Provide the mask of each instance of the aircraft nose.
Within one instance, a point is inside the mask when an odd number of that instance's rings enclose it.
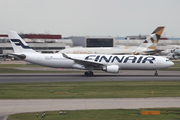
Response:
[[[170,66],[173,66],[175,64],[172,62],[170,62]]]
[[[168,66],[169,67],[170,67],[174,65],[175,64],[171,61],[167,64]]]

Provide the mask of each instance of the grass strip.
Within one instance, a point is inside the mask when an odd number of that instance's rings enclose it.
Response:
[[[31,67],[44,67],[39,65],[34,65],[18,64],[0,64],[0,73],[83,73],[83,71],[69,71],[71,70],[63,71],[65,70],[61,71],[56,71],[52,70],[54,71],[40,70],[22,70],[14,68],[16,67],[28,67],[26,68]],[[166,69],[162,69],[161,71],[180,71],[180,61],[174,61],[175,65],[171,67]]]
[[[45,70],[23,70],[12,68],[0,68],[0,73],[80,73],[84,74],[84,71],[82,71],[76,70],[78,71],[74,70],[61,70],[57,71],[51,70],[53,71]],[[159,71],[180,71],[180,67],[171,67],[173,68],[163,69]],[[104,71],[102,71],[93,71],[94,73],[99,72],[97,73],[102,72]]]
[[[98,82],[72,82],[40,83],[4,83],[0,84],[0,99],[52,99],[71,98],[135,98],[156,97],[179,97],[180,95],[180,81],[102,81]],[[151,94],[153,90],[154,94]]]
[[[23,70],[12,68],[2,68],[1,66],[0,71],[0,73],[84,73],[84,71],[72,70],[74,71],[68,70],[57,71],[51,70],[53,71],[45,70]],[[159,71],[180,71],[180,65],[177,65],[166,69],[162,69]],[[93,71],[96,72],[102,72],[100,71]]]
[[[44,119],[49,120],[176,120],[180,119],[180,117],[177,113],[180,109],[176,108],[177,109],[172,109],[168,108],[166,109],[143,109],[143,111],[160,111],[161,114],[159,115],[143,115],[137,114],[141,112],[141,110],[129,109],[125,109],[107,110],[84,110],[70,111],[66,111],[66,115],[59,115],[59,111],[44,112],[46,113],[46,115]],[[25,113],[10,115],[8,118],[8,120],[30,120],[41,119],[41,116],[42,112],[40,112],[38,113],[38,117],[37,119],[36,113]],[[166,111],[168,111],[168,115],[167,116]]]

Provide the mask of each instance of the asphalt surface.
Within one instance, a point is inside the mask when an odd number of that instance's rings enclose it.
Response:
[[[0,100],[0,107],[1,105],[0,114],[2,116],[6,116],[10,114],[30,112],[37,112],[50,111],[59,110],[57,111],[64,110],[86,110],[105,109],[130,109],[149,108],[163,108],[174,107],[179,108],[180,106],[180,97],[163,97],[161,98],[117,98],[97,99],[39,99],[21,100],[23,99],[15,100]]]
[[[134,71],[127,70],[125,71],[119,73],[119,74],[101,73],[93,73],[96,75],[92,76],[84,76],[84,73],[44,73],[22,74],[23,73],[15,74],[0,74],[0,83],[22,83],[39,82],[63,82],[82,81],[131,81],[150,80],[180,80],[180,71],[159,71],[158,74],[159,74],[158,76],[154,76],[154,71],[140,71],[136,70]]]

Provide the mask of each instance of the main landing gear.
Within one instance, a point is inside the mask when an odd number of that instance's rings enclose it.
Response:
[[[95,74],[91,71],[87,71],[89,72],[84,72],[84,75],[87,76],[93,76]]]
[[[154,75],[157,76],[158,76],[158,74],[157,70],[156,70]]]

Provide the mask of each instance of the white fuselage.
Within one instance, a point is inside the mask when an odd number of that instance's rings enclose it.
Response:
[[[68,54],[68,56],[78,60],[84,61],[88,62],[87,61],[94,63],[95,65],[96,63],[101,64],[105,66],[118,65],[119,67],[119,69],[135,69],[154,70],[161,69],[169,67],[175,64],[166,58],[161,57],[157,56],[152,56],[134,55],[99,55],[95,54],[91,55],[85,54]],[[74,60],[68,59],[62,56],[62,54],[44,54],[36,53],[38,54],[30,53],[25,53],[26,57],[24,60],[32,63],[37,64],[44,66],[56,68],[70,68],[85,69],[90,69],[85,67],[87,66],[83,66]],[[93,67],[94,70],[100,70],[103,68],[99,68],[97,65],[97,67]]]

